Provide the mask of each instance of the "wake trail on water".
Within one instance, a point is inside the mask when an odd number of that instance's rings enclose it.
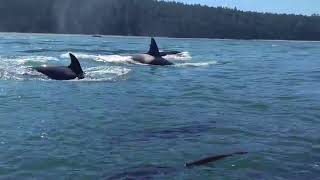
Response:
[[[84,70],[86,75],[86,77],[80,81],[110,81],[118,77],[121,77],[129,73],[131,70],[127,68],[125,68],[118,66],[98,66],[100,67],[96,67],[88,68]]]
[[[73,53],[80,59],[85,59],[92,60],[98,62],[103,62],[119,64],[132,64],[145,65],[138,62],[134,61],[130,55],[98,55],[82,53]],[[216,61],[196,62],[189,62],[192,58],[189,52],[182,52],[177,54],[164,56],[163,58],[164,58],[175,63],[174,67],[203,67],[213,65],[219,63]],[[61,58],[68,58],[69,56],[68,52],[60,55]]]
[[[182,52],[177,54],[171,55],[167,55],[163,57],[163,58],[173,61],[187,61],[192,59],[192,57],[189,52],[185,51],[186,52]]]
[[[72,53],[79,59],[86,59],[95,61],[100,62],[118,63],[134,63],[131,56],[112,55],[97,55],[81,53]],[[60,55],[61,58],[69,58],[69,53],[65,53]]]
[[[81,53],[76,53],[72,53],[80,59],[86,59],[95,61],[99,62],[116,63],[126,63],[141,64],[136,62],[135,62],[130,55],[100,55]],[[181,52],[181,53],[173,55],[168,55],[163,57],[166,59],[172,61],[187,61],[192,59],[191,54],[190,56],[189,52]],[[69,53],[65,53],[60,55],[61,58],[67,58],[69,57]]]
[[[69,53],[60,54],[60,58],[49,56],[18,56],[0,57],[0,80],[39,80],[46,81],[50,80],[44,75],[34,70],[33,67],[45,65],[55,65],[68,66],[70,62],[69,57]],[[91,67],[82,66],[86,76],[83,80],[75,80],[80,82],[89,81],[108,81],[123,77],[131,72],[132,68],[129,66],[122,66],[122,64],[129,64],[146,65],[133,61],[132,56],[126,55],[98,55],[82,53],[73,53],[78,57],[80,61],[83,61],[82,65],[85,64],[89,64],[84,62],[85,60],[89,60],[89,61],[106,63],[94,66],[91,62]],[[174,55],[170,55],[163,57],[175,63],[174,67],[184,68],[189,67],[205,67],[219,63],[216,61],[196,62],[188,61],[192,59],[189,52],[184,52]],[[107,63],[113,63],[112,65]]]

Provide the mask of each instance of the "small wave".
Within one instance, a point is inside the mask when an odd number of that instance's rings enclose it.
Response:
[[[210,62],[205,62],[191,63],[187,63],[175,64],[176,67],[203,67],[217,64],[219,62],[215,61],[208,61]]]

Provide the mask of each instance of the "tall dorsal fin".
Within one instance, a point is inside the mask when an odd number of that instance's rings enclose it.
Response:
[[[70,58],[71,60],[71,64],[67,67],[69,68],[75,73],[76,73],[78,78],[80,79],[84,78],[84,74],[78,59],[71,53],[69,53]]]
[[[154,38],[151,38],[151,42],[150,47],[148,53],[149,55],[157,57],[161,57],[161,55],[158,48],[157,44]]]

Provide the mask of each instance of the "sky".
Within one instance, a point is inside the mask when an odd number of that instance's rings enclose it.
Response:
[[[248,11],[268,12],[277,13],[288,13],[310,15],[315,13],[316,14],[320,14],[320,0],[174,0],[186,3],[188,3],[205,4],[211,6],[219,6],[228,7],[232,8],[237,7],[237,9]]]

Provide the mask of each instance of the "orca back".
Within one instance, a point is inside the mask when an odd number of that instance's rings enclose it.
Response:
[[[71,80],[77,78],[77,77],[76,73],[71,70],[70,68],[63,66],[42,66],[38,67],[35,67],[34,69],[43,74],[47,76],[52,79],[57,80]]]

